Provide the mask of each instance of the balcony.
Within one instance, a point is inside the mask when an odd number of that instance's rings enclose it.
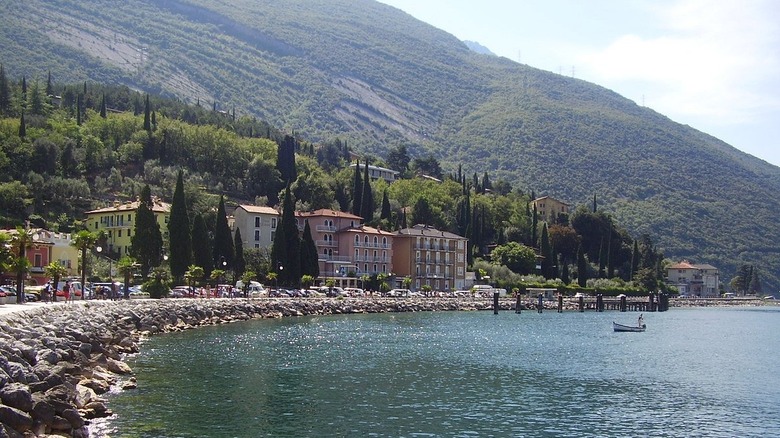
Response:
[[[315,229],[319,232],[329,232],[334,233],[336,232],[336,228],[333,226],[317,225]]]
[[[338,246],[338,242],[336,241],[317,240],[314,244],[318,247],[336,247]]]

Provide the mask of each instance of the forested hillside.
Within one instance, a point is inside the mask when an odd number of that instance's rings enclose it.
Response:
[[[34,0],[8,3],[0,20],[0,57],[11,75],[42,79],[47,70],[60,82],[95,80],[166,94],[188,102],[244,115],[252,115],[317,143],[341,137],[354,149],[383,157],[391,149],[404,144],[414,158],[433,154],[449,172],[462,163],[466,173],[486,171],[523,189],[584,205],[596,194],[603,210],[611,212],[634,236],[647,232],[658,237],[660,247],[667,256],[720,266],[727,281],[742,263],[755,264],[775,291],[780,283],[780,230],[772,225],[780,206],[780,169],[738,151],[715,138],[675,122],[599,86],[472,51],[455,38],[388,6],[367,0],[289,0],[282,2],[235,0],[216,3],[205,0],[177,1],[80,2],[73,0]]]

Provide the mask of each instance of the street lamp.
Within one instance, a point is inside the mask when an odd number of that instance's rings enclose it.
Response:
[[[108,274],[109,272],[109,277],[113,282],[113,268],[112,263],[113,261],[107,252],[104,256],[108,259],[109,263],[109,269]],[[96,251],[99,255],[104,255],[102,254],[103,250],[103,247],[98,245],[95,249]]]

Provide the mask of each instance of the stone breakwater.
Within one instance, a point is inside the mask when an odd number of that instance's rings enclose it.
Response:
[[[102,396],[113,387],[130,389],[136,386],[132,371],[123,360],[127,354],[136,353],[142,340],[152,334],[185,330],[203,326],[260,318],[277,318],[293,316],[396,312],[485,310],[493,309],[490,300],[350,299],[264,299],[260,300],[218,299],[179,299],[171,300],[91,301],[71,304],[54,304],[0,316],[0,437],[64,436],[89,437],[89,420],[113,415]],[[501,308],[507,310],[513,308],[514,302],[502,301]]]

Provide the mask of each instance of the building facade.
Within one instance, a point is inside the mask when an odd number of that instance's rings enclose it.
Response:
[[[383,179],[389,183],[396,181],[399,177],[399,172],[394,170],[380,167],[372,165],[368,165],[369,177],[373,180]],[[365,163],[360,165],[361,178],[364,174],[365,170]],[[357,165],[356,163],[352,163],[349,168],[354,169]]]
[[[234,211],[233,216],[233,230],[240,230],[244,248],[270,248],[273,242],[280,217],[280,213],[271,207],[247,205],[238,205]]]
[[[667,268],[667,281],[669,285],[677,287],[680,295],[703,297],[718,297],[720,293],[719,270],[713,266],[706,264],[693,264],[685,260],[672,265]]]
[[[339,230],[337,234],[339,253],[347,256],[348,263],[342,265],[334,273],[336,277],[341,277],[353,275],[356,277],[371,276],[384,274],[391,278],[393,274],[393,233],[364,225],[359,225]]]
[[[130,253],[132,235],[134,231],[136,215],[140,201],[120,203],[116,200],[112,206],[86,212],[86,225],[88,230],[94,232],[105,231],[107,239],[107,245],[106,254],[112,258],[117,259]],[[170,204],[154,198],[152,210],[162,233],[164,245],[167,245],[169,236],[168,231],[168,224],[170,217]]]
[[[410,277],[412,281],[411,288],[419,291],[426,284],[436,291],[446,291],[466,289],[466,263],[467,239],[461,236],[424,225],[418,225],[413,227],[400,230],[393,235],[393,268],[397,278]]]
[[[52,260],[52,251],[53,245],[52,241],[46,238],[46,231],[41,229],[30,229],[26,230],[32,239],[30,245],[25,248],[24,255],[30,263],[30,268],[28,273],[24,278],[24,284],[29,286],[44,285],[49,279],[45,273],[45,268]],[[4,284],[15,284],[17,277],[16,273],[11,269],[4,271],[1,281]],[[17,235],[17,229],[8,229],[0,231],[12,237]],[[18,246],[10,249],[18,257]]]
[[[531,208],[536,208],[537,214],[539,219],[546,222],[554,222],[560,214],[568,215],[570,210],[570,205],[548,196],[544,196],[531,201]]]
[[[295,212],[298,229],[303,232],[306,221],[308,221],[312,237],[315,243],[318,254],[320,277],[334,277],[343,272],[347,273],[354,269],[354,262],[350,252],[342,253],[340,246],[339,231],[346,229],[360,226],[362,218],[353,214],[327,209],[321,209],[310,212]]]

